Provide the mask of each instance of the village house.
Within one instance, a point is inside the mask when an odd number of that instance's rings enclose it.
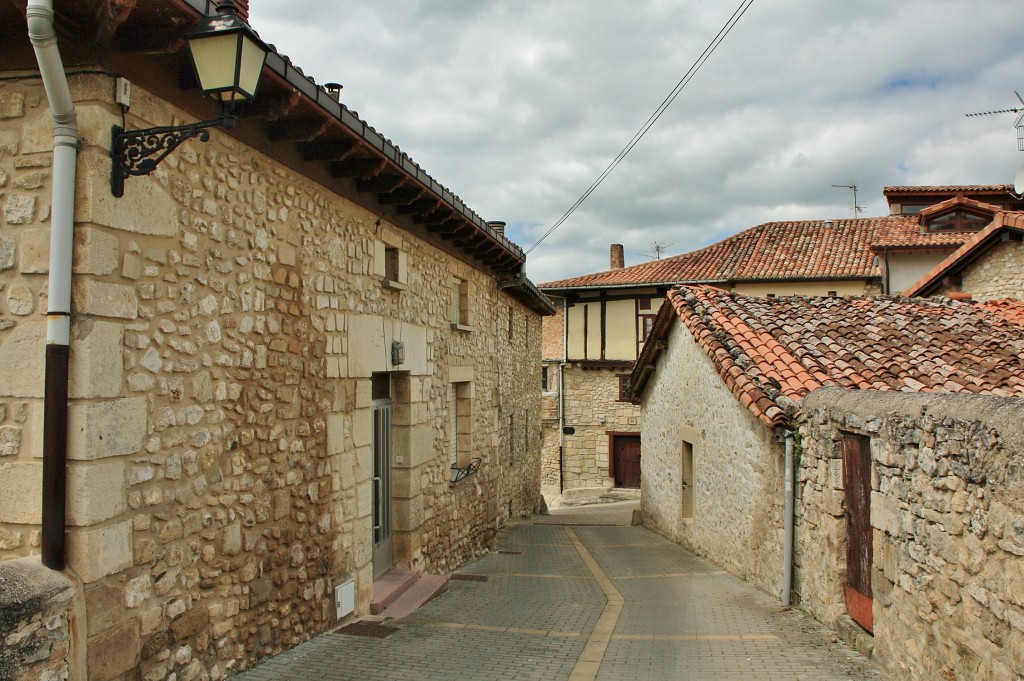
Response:
[[[0,678],[147,679],[219,679],[370,610],[375,588],[394,567],[439,576],[488,551],[499,526],[540,507],[540,319],[555,309],[524,275],[525,253],[505,236],[502,223],[486,222],[397,147],[283,56],[269,47],[254,95],[230,131],[217,125],[221,110],[200,88],[184,38],[208,12],[234,27],[246,16],[202,0],[62,1],[0,3],[0,511]],[[187,135],[158,165],[136,164],[151,135]],[[65,400],[58,370],[71,348]],[[204,132],[167,126],[213,120]]]
[[[758,225],[699,250],[625,268],[622,245],[612,244],[610,270],[540,284],[540,288],[557,303],[559,313],[544,320],[542,377],[544,386],[543,489],[548,498],[565,491],[639,486],[641,412],[622,398],[622,389],[667,291],[678,284],[706,284],[750,295],[774,297],[792,295],[868,295],[901,293],[992,221],[997,212],[1024,208],[1024,203],[1011,193],[1011,185],[885,186],[884,191],[890,212],[888,217],[777,222]]]
[[[905,292],[906,296],[929,296],[938,295],[984,301],[1006,298],[1020,300],[1024,292],[1024,212],[999,212],[988,225],[936,266]]]
[[[742,578],[846,632],[873,631],[874,658],[900,678],[1009,678],[1024,672],[1019,651],[1024,638],[1024,498],[1020,496],[1024,383],[1024,328],[1017,323],[1024,304],[976,305],[954,301],[877,297],[752,297],[705,286],[682,286],[670,291],[629,380],[628,395],[643,408],[643,479],[641,508],[645,526],[703,555]]]

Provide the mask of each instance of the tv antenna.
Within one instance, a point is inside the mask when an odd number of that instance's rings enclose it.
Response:
[[[1022,106],[1018,107],[987,111],[970,113],[964,115],[968,117],[976,117],[1007,113],[1018,113],[1014,123],[1017,133],[1018,151],[1024,151],[1024,99],[1015,89],[1014,93]]]
[[[857,218],[859,214],[865,210],[859,205],[857,197],[858,187],[854,182],[848,185],[832,184],[832,187],[837,188],[844,188],[852,190],[853,198],[853,204],[852,209],[854,218]]]
[[[663,245],[656,241],[652,244],[651,249],[654,253],[653,255],[649,254],[642,254],[636,253],[636,255],[654,260],[660,260],[663,253],[673,245],[671,244]]]

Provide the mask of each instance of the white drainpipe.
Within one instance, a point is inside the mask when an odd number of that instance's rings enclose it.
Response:
[[[67,387],[70,335],[71,289],[76,162],[79,139],[75,110],[56,39],[52,0],[28,0],[26,13],[29,36],[34,49],[55,125],[52,173],[53,177],[48,295],[46,366],[44,409],[42,555],[43,563],[52,569],[61,570],[65,567],[64,551],[66,475]]]
[[[782,605],[786,607],[791,606],[792,579],[794,559],[794,499],[795,495],[794,474],[794,436],[792,431],[785,431],[785,454],[784,463],[785,467],[784,482],[785,495],[784,502],[784,557],[782,587]]]

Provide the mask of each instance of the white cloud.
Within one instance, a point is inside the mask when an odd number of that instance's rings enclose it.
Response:
[[[1010,0],[860,0],[856,3],[813,0],[757,0],[695,78],[620,166],[573,216],[528,257],[530,277],[539,282],[607,268],[609,243],[623,242],[628,264],[643,261],[653,242],[672,245],[670,253],[688,251],[766,220],[850,216],[851,193],[830,185],[857,182],[860,202],[870,216],[887,212],[880,191],[886,184],[1009,183],[1023,158],[1016,150],[1012,115],[965,119],[966,112],[1015,106],[1014,89],[1024,89],[1024,44],[1019,39],[1019,4]],[[257,31],[319,82],[343,82],[342,100],[485,218],[507,220],[510,236],[527,247],[568,209],[647,119],[729,17],[736,5],[702,0],[562,0],[558,2],[498,0],[384,0],[371,4],[312,2],[308,0],[252,0],[251,21]]]

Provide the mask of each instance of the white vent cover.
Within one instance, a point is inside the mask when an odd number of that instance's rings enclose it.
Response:
[[[335,587],[336,615],[336,620],[339,621],[355,611],[355,584],[354,580],[349,580]]]

